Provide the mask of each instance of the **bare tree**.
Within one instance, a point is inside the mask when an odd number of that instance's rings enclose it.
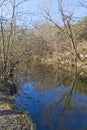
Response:
[[[0,62],[1,66],[1,70],[0,74],[2,79],[6,79],[7,77],[12,76],[12,74],[16,65],[20,62],[20,58],[22,57],[24,48],[22,48],[22,41],[21,40],[19,36],[20,33],[19,32],[20,28],[19,30],[16,23],[17,19],[17,8],[22,4],[28,0],[24,0],[18,3],[16,3],[16,0],[3,0],[0,4],[1,15],[0,24],[1,25],[0,34],[1,39],[0,44],[0,48],[1,52],[0,53],[1,57]],[[3,8],[5,7],[8,8],[9,7],[6,7],[7,5],[10,7],[11,5],[11,14],[9,14],[9,18],[6,17],[3,12]],[[22,36],[21,34],[21,38],[23,38]],[[21,44],[19,44],[20,42]],[[6,13],[6,10],[5,11]],[[22,15],[22,12],[21,13]]]
[[[81,6],[87,9],[87,0],[81,0],[80,5],[81,3]]]
[[[78,51],[77,50],[77,44],[75,40],[75,38],[73,32],[73,28],[72,30],[73,27],[72,22],[73,16],[73,12],[68,12],[66,13],[63,6],[63,1],[62,0],[58,0],[58,5],[59,9],[58,7],[62,20],[64,26],[62,27],[56,22],[53,20],[50,14],[50,12],[47,12],[49,11],[43,9],[44,12],[43,15],[45,18],[46,19],[55,25],[58,29],[59,30],[61,31],[62,35],[66,35],[64,36],[68,38],[70,42],[69,41],[71,48],[72,49],[68,49],[68,45],[67,48],[70,52],[71,50],[71,54],[72,54],[74,58],[75,64],[77,64],[77,62],[78,58],[81,62],[85,62],[86,59],[85,58],[81,58],[81,57]]]

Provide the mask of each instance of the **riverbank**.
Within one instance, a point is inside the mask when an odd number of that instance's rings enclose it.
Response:
[[[5,88],[0,87],[0,130],[35,130],[35,126],[32,121],[28,113],[19,113],[16,108],[15,105],[14,100],[14,96],[11,96],[7,89]]]

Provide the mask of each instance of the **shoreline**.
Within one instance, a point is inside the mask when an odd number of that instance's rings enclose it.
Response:
[[[14,101],[14,96],[11,96],[7,90],[6,91],[6,87],[4,88],[0,88],[0,130],[15,130],[13,129],[20,130],[35,130],[36,128],[35,129],[35,124],[33,122],[31,118],[27,112],[18,112]]]

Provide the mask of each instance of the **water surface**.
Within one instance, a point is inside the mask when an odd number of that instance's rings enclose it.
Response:
[[[52,67],[42,66],[39,65],[39,68],[38,66],[32,70],[30,70],[26,76],[27,76],[27,80],[23,80],[25,79],[22,77],[23,81],[20,88],[17,96],[16,97],[16,101],[17,107],[19,111],[25,111],[29,112],[35,124],[36,124],[37,130],[86,130],[87,128],[87,79],[84,80],[84,78],[78,78],[78,80],[74,89],[71,91],[72,86],[69,84],[73,81],[73,77],[72,75],[70,79],[69,73],[64,75],[63,71],[55,71]]]

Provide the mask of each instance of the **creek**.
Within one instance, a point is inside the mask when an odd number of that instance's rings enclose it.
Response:
[[[72,73],[69,73],[59,69],[54,69],[53,66],[49,66],[39,65],[35,66],[35,67],[31,65],[31,66],[32,67],[28,66],[29,69],[27,71],[23,71],[21,74],[20,79],[20,87],[18,91],[18,93],[15,98],[16,104],[18,111],[24,111],[29,112],[30,115],[33,121],[36,125],[37,130],[86,130],[87,128],[87,78],[85,78],[85,79],[79,76],[79,78],[78,78],[74,88],[73,91],[71,91],[73,79],[73,77]]]

